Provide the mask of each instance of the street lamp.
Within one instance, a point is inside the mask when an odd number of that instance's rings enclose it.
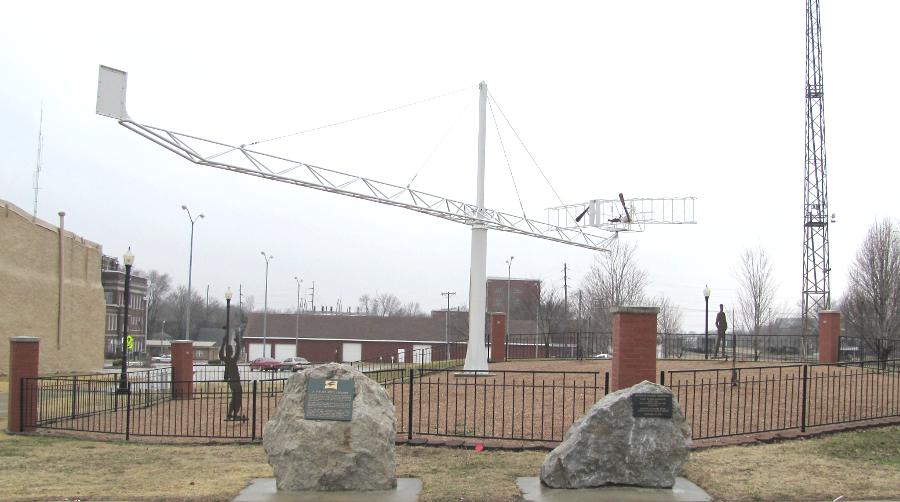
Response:
[[[225,291],[226,307],[226,323],[225,327],[226,333],[226,343],[230,343],[231,339],[230,332],[230,303],[233,295],[229,286]]]
[[[190,248],[189,257],[189,272],[187,294],[186,314],[185,331],[185,335],[184,339],[190,340],[190,314],[192,301],[191,292],[192,266],[192,255],[193,245],[194,225],[199,219],[204,218],[204,214],[199,214],[196,218],[192,217],[190,211],[186,205],[181,205],[182,209],[186,211],[191,223]]]
[[[508,359],[509,335],[509,329],[511,316],[510,313],[511,282],[511,264],[515,256],[510,256],[509,260],[505,260],[508,267],[507,299],[506,326],[504,343],[506,356]]]
[[[130,279],[131,269],[134,260],[134,256],[129,247],[123,257],[123,261],[126,271],[124,289],[124,303],[122,335],[122,355],[121,374],[117,390],[117,394],[124,394],[128,393],[127,368],[128,311],[130,296]]]
[[[269,264],[270,260],[274,258],[272,255],[268,255],[263,251],[261,251],[261,255],[262,255],[266,263],[265,281],[264,300],[264,308],[263,331],[263,357],[268,357],[266,351],[267,327],[267,288],[268,278]]]
[[[706,285],[703,292],[705,299],[705,328],[704,345],[704,349],[705,359],[708,359],[708,312],[709,298],[711,294],[710,288]]]
[[[295,356],[299,357],[299,343],[300,321],[300,303],[301,285],[303,281],[296,276],[294,278],[297,284],[297,306],[296,319],[295,342]]]

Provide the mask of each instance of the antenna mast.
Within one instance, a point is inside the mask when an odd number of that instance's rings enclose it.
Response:
[[[38,142],[37,155],[37,160],[33,180],[34,199],[33,214],[33,219],[37,218],[39,187],[39,179],[42,166],[42,156],[43,138],[42,131],[43,109],[42,101],[41,104]]]
[[[812,320],[816,319],[819,311],[830,308],[830,273],[828,231],[828,211],[826,174],[825,133],[823,96],[822,59],[819,0],[807,0],[806,17],[806,119],[804,202],[803,296],[802,301],[803,335],[808,335],[812,330]]]

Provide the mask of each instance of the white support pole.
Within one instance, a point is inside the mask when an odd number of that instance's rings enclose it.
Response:
[[[486,278],[487,228],[481,224],[473,224],[472,231],[470,269],[469,314],[469,332],[464,371],[488,371],[487,352],[485,345]],[[479,118],[478,151],[477,190],[476,205],[481,218],[484,207],[485,154],[487,87],[483,81],[479,85]]]

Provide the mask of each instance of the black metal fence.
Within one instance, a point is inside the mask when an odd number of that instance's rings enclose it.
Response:
[[[840,361],[890,360],[900,355],[900,339],[896,339],[877,337],[855,337],[841,336],[839,346]]]
[[[730,369],[670,371],[662,376],[678,401],[693,432],[693,439],[703,439],[797,429],[876,419],[900,415],[900,360],[853,363],[747,367]]]
[[[739,361],[766,362],[812,362],[818,359],[818,336],[727,334],[723,342],[717,339],[717,335],[712,333],[707,336],[700,334],[657,334],[657,359],[708,359],[735,358]]]
[[[611,352],[612,333],[590,332],[552,332],[554,333],[522,334],[510,334],[507,340],[507,359],[541,359],[545,358],[566,359],[578,359],[598,357]]]
[[[133,437],[199,438],[253,441],[261,439],[263,426],[275,412],[287,379],[278,377],[243,379],[241,402],[246,421],[226,421],[231,392],[213,367],[197,366],[192,382],[174,382],[168,368],[142,374],[129,372],[126,392],[121,392],[118,374],[43,377],[22,380],[20,391],[24,399],[19,410],[20,422],[41,428]],[[776,365],[707,370],[676,370],[660,373],[658,380],[672,390],[696,439],[764,433],[900,416],[900,359],[833,364],[806,364]],[[566,430],[609,390],[609,372],[501,371],[475,375],[421,364],[417,367],[392,367],[369,370],[367,374],[383,385],[394,405],[398,432],[406,436],[439,436],[549,442],[561,441]],[[242,378],[255,374],[242,367]]]

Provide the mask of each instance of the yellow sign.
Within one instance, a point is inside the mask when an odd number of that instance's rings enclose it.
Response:
[[[134,340],[132,336],[128,335],[126,339],[126,343],[128,351],[129,350],[134,350]]]

